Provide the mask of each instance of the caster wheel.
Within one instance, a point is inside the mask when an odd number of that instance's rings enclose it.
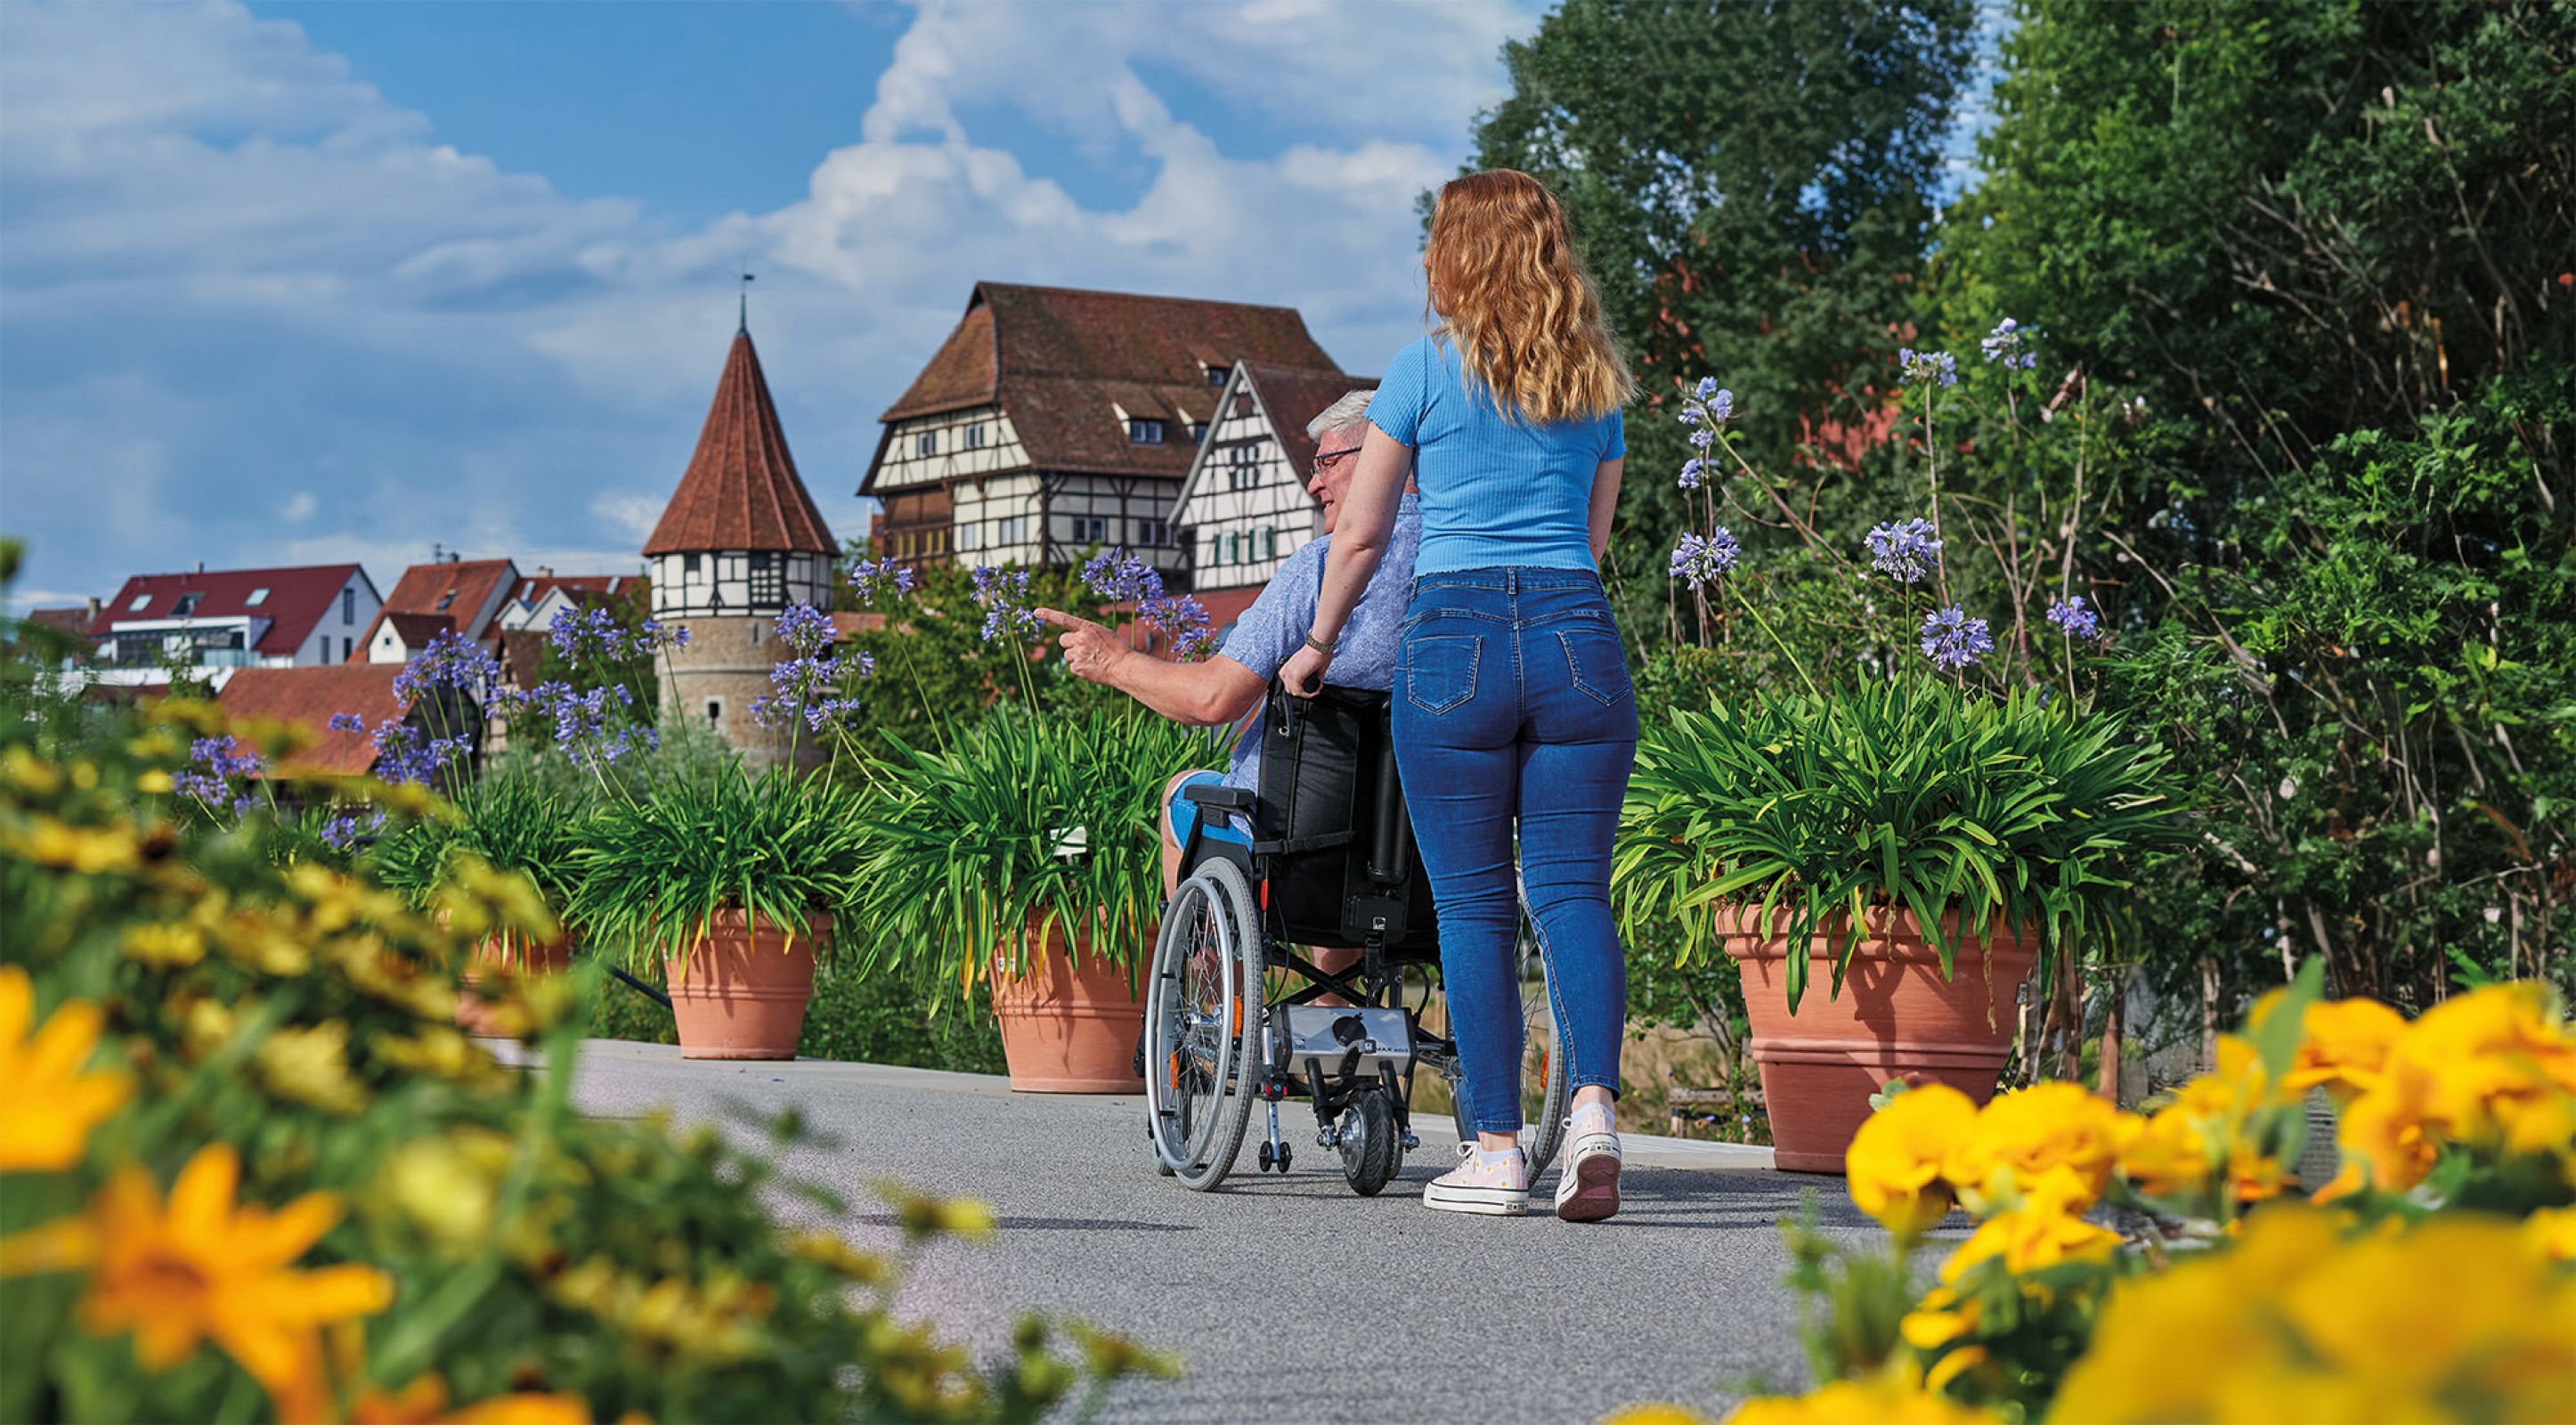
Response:
[[[1277,1159],[1277,1170],[1284,1175],[1289,1171],[1291,1162],[1291,1151],[1289,1145],[1284,1142],[1280,1144]]]
[[[1266,1173],[1272,1169],[1275,1159],[1273,1147],[1270,1143],[1265,1142],[1261,1145],[1258,1156],[1259,1170]]]

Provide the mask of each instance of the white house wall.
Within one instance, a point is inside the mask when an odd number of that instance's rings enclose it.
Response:
[[[336,593],[312,633],[288,661],[294,666],[317,666],[351,661],[368,627],[374,622],[382,602],[361,570],[352,573],[340,592]]]
[[[768,552],[781,561],[781,577],[777,589],[754,591],[752,575],[753,553],[747,550],[660,553],[651,557],[652,604],[655,618],[774,615],[793,602],[825,607],[828,599],[829,561],[824,555],[804,552]]]
[[[1167,515],[1180,483],[1172,479],[1147,476],[1058,475],[1045,498],[1046,534],[1058,552],[1057,563],[1076,562],[1091,548],[1125,548],[1162,570],[1173,571],[1184,567],[1181,551],[1171,540]]]
[[[1024,469],[990,478],[962,480],[951,488],[951,555],[960,565],[1039,565],[1043,549],[1043,486],[1036,473]]]
[[[1030,461],[1009,418],[995,406],[985,406],[896,421],[892,424],[883,459],[877,467],[870,489],[876,491],[921,487],[1027,469]],[[933,454],[921,454],[920,447],[922,436],[932,437]],[[982,429],[982,444],[970,444],[979,425]]]
[[[1251,401],[1230,400],[1202,450],[1185,506],[1175,510],[1172,523],[1188,541],[1193,588],[1202,591],[1266,584],[1289,555],[1320,534],[1320,513],[1304,486],[1309,472],[1293,470],[1259,395],[1238,377],[1238,394],[1250,395]],[[1259,553],[1262,532],[1270,532],[1271,548]]]

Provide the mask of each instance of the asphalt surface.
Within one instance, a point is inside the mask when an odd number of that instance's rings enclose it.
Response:
[[[1805,1382],[1778,1223],[1812,1190],[1828,1230],[1857,1239],[1878,1230],[1850,1208],[1838,1181],[1770,1171],[1767,1151],[1630,1138],[1621,1214],[1607,1224],[1567,1225],[1542,1210],[1516,1220],[1429,1212],[1419,1191],[1456,1153],[1447,1125],[1416,1120],[1423,1143],[1382,1196],[1363,1200],[1347,1189],[1334,1154],[1314,1146],[1311,1108],[1283,1103],[1282,1127],[1298,1154],[1289,1176],[1253,1171],[1259,1109],[1237,1173],[1214,1193],[1195,1193],[1153,1173],[1139,1098],[1011,1094],[998,1078],[846,1064],[683,1062],[670,1047],[592,1041],[575,1084],[584,1111],[621,1117],[667,1108],[683,1120],[725,1121],[728,1103],[767,1115],[795,1104],[832,1144],[793,1152],[787,1171],[848,1196],[853,1209],[835,1223],[805,1200],[782,1197],[779,1211],[803,1225],[832,1225],[858,1246],[890,1246],[898,1236],[870,1185],[882,1179],[990,1203],[1001,1227],[989,1244],[939,1243],[923,1257],[898,1306],[988,1350],[999,1350],[1021,1311],[1080,1318],[1181,1355],[1187,1372],[1178,1382],[1128,1381],[1112,1393],[1101,1418],[1116,1421],[1584,1421],[1639,1400],[1678,1400],[1718,1414],[1743,1396],[1748,1376],[1791,1390]]]

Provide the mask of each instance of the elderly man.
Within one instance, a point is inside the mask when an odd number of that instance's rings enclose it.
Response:
[[[1195,665],[1166,662],[1132,648],[1106,627],[1053,609],[1037,609],[1038,616],[1061,629],[1066,665],[1075,675],[1122,690],[1164,716],[1196,726],[1231,725],[1253,715],[1237,740],[1226,773],[1184,772],[1167,785],[1160,822],[1166,895],[1177,889],[1181,850],[1201,809],[1180,794],[1194,780],[1256,790],[1262,734],[1262,695],[1282,664],[1308,640],[1332,532],[1366,427],[1369,391],[1353,391],[1334,403],[1306,427],[1318,448],[1307,488],[1321,504],[1324,535],[1290,554],[1253,606],[1244,612],[1218,656]],[[1338,685],[1377,690],[1390,689],[1421,525],[1416,497],[1404,494],[1386,554],[1333,651],[1333,678]],[[1202,837],[1248,841],[1247,832],[1230,817],[1201,829]]]

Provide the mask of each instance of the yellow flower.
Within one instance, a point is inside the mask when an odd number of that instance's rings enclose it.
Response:
[[[2438,1087],[2434,1071],[2404,1054],[2393,1056],[2379,1085],[2361,1094],[2340,1111],[2337,1130],[2339,1148],[2349,1161],[2356,1160],[2367,1170],[2371,1183],[2382,1191],[2403,1192],[2415,1186],[2430,1171],[2438,1156],[2441,1138],[2437,1104]]]
[[[397,1394],[371,1388],[362,1392],[352,1404],[349,1418],[353,1425],[589,1425],[592,1419],[586,1399],[577,1394],[512,1393],[492,1398],[452,1412],[448,1409],[449,1391],[443,1379],[434,1374],[418,1377]]]
[[[2279,1290],[2283,1311],[2310,1356],[2342,1376],[2366,1380],[2394,1395],[2508,1402],[2538,1398],[2535,1392],[2551,1390],[2562,1409],[2571,1403],[2564,1391],[2576,1382],[2576,1276],[2554,1270],[2519,1244],[2519,1224],[2473,1213],[2443,1213],[2404,1230],[2364,1236]],[[2468,1418],[2527,1418],[2512,1408],[2467,1410]]]
[[[1956,1294],[1946,1287],[1936,1287],[1911,1311],[1900,1320],[1898,1332],[1907,1345],[1924,1352],[1933,1351],[1973,1331],[1981,1318],[1981,1308],[1973,1299],[1953,1309],[1948,1309]]]
[[[7,1108],[0,1115],[0,1171],[62,1172],[80,1161],[92,1128],[123,1105],[131,1092],[131,1078],[121,1071],[81,1072],[98,1045],[104,1015],[96,1004],[67,999],[30,1035],[34,1008],[33,981],[22,966],[0,967],[0,1088],[6,1088]]]
[[[193,926],[185,923],[147,922],[128,927],[121,940],[126,954],[141,963],[160,968],[177,968],[195,964],[205,956],[204,936]]]
[[[62,779],[58,769],[35,755],[23,744],[12,744],[0,756],[0,777],[29,792],[40,796],[49,795],[60,789]]]
[[[1603,1419],[1600,1425],[1713,1425],[1709,1417],[1678,1403],[1656,1402],[1626,1407]]]
[[[1990,1411],[1963,1405],[1895,1377],[1881,1376],[1865,1381],[1836,1381],[1800,1397],[1764,1397],[1748,1401],[1729,1417],[1725,1425],[1993,1425],[2002,1418]]]
[[[2386,1005],[2366,997],[2310,1003],[2303,1018],[2301,1043],[2283,1086],[2297,1093],[2316,1086],[2330,1087],[2341,1097],[2372,1087],[2378,1080],[2391,1050],[2407,1026],[2402,1016]]]
[[[2069,1260],[2106,1260],[2119,1246],[2118,1234],[2077,1216],[2091,1201],[2080,1179],[2062,1169],[2051,1169],[2037,1180],[2022,1205],[1984,1222],[1939,1269],[1940,1281],[1954,1287],[1970,1266],[1991,1258],[2001,1258],[2008,1273],[2019,1276]]]
[[[2524,1220],[2522,1232],[2524,1245],[2545,1260],[2560,1263],[2576,1263],[2576,1206],[2543,1209],[2533,1212]]]
[[[2391,1073],[2400,1062],[2419,1067],[2431,1076],[2430,1113],[2454,1139],[2470,1145],[2524,1152],[2557,1146],[2551,1136],[2562,1119],[2554,1101],[2576,1093],[2576,1040],[2551,1010],[2547,986],[2530,980],[2486,987],[2436,1005],[2409,1027],[2391,1055]]]
[[[336,1222],[342,1210],[334,1194],[310,1193],[274,1213],[257,1204],[234,1205],[240,1164],[234,1148],[219,1144],[203,1148],[182,1168],[165,1205],[149,1177],[138,1166],[121,1169],[91,1205],[100,1250],[79,1317],[93,1335],[133,1332],[137,1357],[148,1370],[167,1370],[187,1359],[207,1336],[273,1392],[291,1387],[316,1343],[315,1328],[332,1321],[380,1312],[392,1301],[393,1281],[373,1267],[347,1263],[303,1272],[289,1268]]]
[[[346,1116],[359,1112],[367,1101],[366,1091],[351,1074],[346,1056],[348,1029],[346,1023],[337,1019],[305,1029],[281,1028],[271,1033],[254,1051],[253,1062],[265,1086],[280,1097]]]
[[[1977,1118],[1977,1108],[1965,1094],[1946,1085],[1934,1084],[1901,1094],[1863,1122],[1846,1153],[1846,1176],[1853,1203],[1902,1238],[1916,1237],[1947,1214],[1952,1195],[1940,1176],[1944,1154],[1969,1135]]]
[[[883,1255],[851,1247],[837,1234],[821,1231],[795,1233],[787,1239],[787,1248],[792,1254],[821,1264],[842,1276],[865,1285],[881,1285],[893,1280],[893,1263]]]
[[[39,815],[31,819],[26,829],[0,834],[0,846],[38,863],[89,875],[110,872],[131,872],[139,869],[141,844],[129,827],[74,827],[52,817]]]
[[[509,1162],[511,1143],[505,1136],[486,1130],[462,1129],[442,1136],[418,1138],[403,1144],[387,1157],[379,1180],[385,1197],[434,1240],[452,1249],[469,1249],[479,1244],[492,1226],[498,1203],[498,1178]]]
[[[1957,1190],[1961,1203],[1980,1216],[2011,1207],[2042,1175],[2061,1169],[2083,1187],[2076,1210],[2098,1198],[2125,1142],[2141,1129],[2140,1121],[2074,1083],[2046,1082],[1992,1100],[1978,1115],[1971,1132],[1947,1153],[1942,1172]]]

